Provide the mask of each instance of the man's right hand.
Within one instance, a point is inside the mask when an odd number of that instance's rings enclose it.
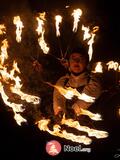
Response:
[[[76,103],[74,103],[74,106],[73,104],[72,108],[74,111],[75,115],[79,116],[81,112],[80,106]]]
[[[56,107],[54,110],[54,114],[55,116],[59,114],[61,111],[62,113],[62,108],[60,107]]]

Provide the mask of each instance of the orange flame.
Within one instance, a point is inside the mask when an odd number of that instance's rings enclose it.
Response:
[[[98,26],[93,27],[93,31],[91,33],[89,29],[89,27],[85,27],[84,25],[82,25],[82,29],[84,31],[83,40],[89,39],[89,40],[87,44],[89,45],[88,54],[89,54],[89,61],[91,61],[92,58],[92,54],[93,54],[93,43],[94,43],[94,39],[96,34],[95,34],[99,30],[99,27]],[[90,38],[90,39],[89,39]]]
[[[70,87],[63,88],[63,87],[56,85],[54,85],[48,82],[44,82],[51,86],[57,89],[60,93],[62,95],[67,99],[72,99],[73,96],[79,97],[77,98],[85,101],[88,102],[94,102],[95,101],[95,97],[93,97],[89,96],[84,93],[80,94],[77,90]]]
[[[0,35],[2,35],[6,33],[6,28],[4,24],[0,24]]]
[[[3,65],[5,61],[8,57],[7,51],[8,45],[8,43],[6,39],[2,41],[1,51],[0,60],[1,65]]]
[[[86,26],[82,25],[82,30],[84,31],[83,40],[89,39],[91,36],[90,32],[89,34],[90,30],[89,27],[84,27]]]
[[[74,32],[76,32],[78,28],[78,23],[82,14],[82,10],[81,9],[77,9],[73,11],[72,15],[74,18],[73,31]]]
[[[19,16],[15,16],[13,20],[13,22],[16,26],[16,40],[18,43],[21,42],[21,41],[22,28],[24,28],[23,24]]]
[[[103,73],[103,67],[101,62],[97,62],[96,66],[94,71],[91,72],[95,73]]]
[[[50,119],[44,119],[37,122],[38,126],[39,129],[45,131],[46,131],[51,134],[55,136],[56,136],[70,140],[74,142],[82,143],[86,145],[87,145],[91,144],[92,140],[92,139],[88,137],[104,138],[108,137],[108,132],[94,129],[92,129],[86,126],[81,126],[78,121],[74,121],[73,119],[65,119],[65,115],[64,115],[61,121],[61,125],[66,125],[72,128],[74,128],[78,130],[78,131],[82,131],[87,132],[87,133],[89,137],[82,135],[81,137],[80,135],[78,136],[72,133],[68,133],[66,130],[62,130],[60,125],[56,124],[53,127],[53,131],[51,131],[48,127],[49,122],[50,124]]]
[[[120,66],[119,64],[118,70],[120,73]]]
[[[14,114],[14,118],[19,126],[20,125],[21,125],[22,122],[26,122],[26,118],[25,120],[23,117],[19,114],[25,110],[22,108],[22,104],[18,104],[10,102],[9,103],[9,98],[6,94],[3,87],[2,83],[0,81],[0,88],[1,96],[4,101],[5,104],[13,109]]]
[[[119,63],[118,62],[110,61],[106,64],[108,65],[108,70],[112,69],[116,70],[119,69]]]
[[[56,24],[55,22],[56,30],[56,36],[60,36],[59,26],[62,21],[62,17],[60,15],[56,15],[55,18]]]
[[[87,135],[91,137],[94,136],[97,138],[104,138],[108,137],[108,133],[104,131],[101,131],[93,129],[90,128],[85,126],[81,126],[78,121],[74,121],[73,119],[65,119],[65,116],[63,116],[63,118],[61,122],[61,123],[73,128],[77,129],[77,130],[86,132],[89,134]]]
[[[102,120],[101,115],[97,113],[98,114],[95,114],[89,111],[82,108],[80,110],[80,115],[87,115],[88,116],[93,120],[97,121]]]
[[[19,114],[24,111],[23,106],[23,104],[19,104],[10,102],[9,98],[5,92],[4,86],[5,84],[9,85],[8,89],[7,89],[8,91],[9,87],[12,92],[11,94],[13,94],[14,93],[19,95],[21,99],[26,101],[26,102],[35,104],[39,104],[40,100],[40,98],[39,97],[26,94],[21,91],[22,86],[20,77],[19,76],[15,76],[15,72],[20,73],[20,71],[18,67],[16,62],[14,60],[13,65],[12,71],[11,69],[9,73],[7,70],[8,64],[6,65],[7,67],[4,66],[5,60],[8,59],[8,55],[7,51],[8,45],[8,41],[6,39],[2,41],[1,51],[0,60],[0,80],[1,78],[0,87],[0,92],[3,99],[4,103],[13,109],[14,114],[14,118],[18,124],[19,125],[21,125],[22,122],[26,122],[26,119],[25,119]]]
[[[38,22],[38,26],[36,30],[39,36],[38,38],[38,42],[41,48],[46,55],[49,51],[49,47],[47,47],[47,45],[44,39],[44,35],[45,31],[44,26],[44,21],[46,20],[45,17],[45,12],[41,13],[39,13],[39,17],[36,18],[36,19]]]
[[[61,129],[60,125],[57,124],[53,126],[53,131],[51,131],[48,127],[49,122],[50,124],[50,120],[48,119],[43,119],[45,120],[41,120],[37,122],[38,126],[39,129],[45,131],[49,132],[50,134],[56,136],[70,140],[74,142],[82,143],[86,145],[89,145],[92,141],[91,139],[83,135],[82,136],[78,136],[72,133],[69,133],[65,130],[61,130]]]

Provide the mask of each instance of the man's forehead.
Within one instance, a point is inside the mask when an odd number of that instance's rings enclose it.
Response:
[[[84,57],[82,54],[78,53],[72,53],[70,57],[71,58],[80,58]]]

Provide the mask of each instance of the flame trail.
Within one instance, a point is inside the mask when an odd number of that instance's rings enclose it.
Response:
[[[45,31],[44,26],[44,21],[46,20],[45,17],[45,12],[41,13],[39,13],[39,17],[36,17],[36,19],[38,22],[38,26],[36,30],[38,34],[39,38],[38,36],[38,42],[40,46],[43,51],[43,53],[47,54],[49,52],[49,48],[46,43],[44,39],[44,35]]]
[[[60,24],[62,21],[62,16],[58,15],[56,15],[55,18],[55,22],[56,32],[56,36],[59,37],[60,35]],[[63,52],[62,51],[60,39],[58,37],[58,42],[60,50],[61,55],[61,59],[63,59],[64,55],[63,57]]]
[[[118,62],[110,61],[105,65],[108,65],[108,70],[112,69],[116,70],[119,69],[119,63]]]
[[[74,121],[73,119],[65,119],[65,115],[64,115],[61,121],[61,125],[66,125],[72,128],[74,128],[78,130],[78,131],[82,131],[87,132],[88,136],[89,136],[89,137],[86,136],[83,135],[79,136],[81,135],[76,135],[72,133],[69,133],[65,130],[61,130],[61,126],[57,124],[56,123],[53,127],[53,131],[51,131],[48,127],[49,122],[50,124],[50,119],[45,119],[41,120],[36,123],[37,124],[39,129],[43,131],[46,131],[52,135],[56,136],[70,140],[74,142],[82,143],[86,145],[87,145],[91,144],[92,140],[93,139],[89,138],[90,137],[94,137],[99,138],[97,139],[104,138],[108,137],[108,132],[94,129],[92,129],[86,126],[81,126],[78,121]]]
[[[18,43],[21,42],[21,41],[22,28],[24,28],[23,24],[19,16],[15,16],[13,20],[13,22],[16,26],[16,40]]]
[[[81,108],[80,111],[81,109],[80,114],[81,115],[87,115],[88,116],[93,120],[97,121],[102,120],[101,115],[97,113],[98,114],[95,114],[87,110]]]
[[[56,136],[70,140],[74,142],[82,143],[86,145],[89,145],[92,141],[90,138],[83,135],[81,136],[78,135],[78,136],[72,133],[69,133],[65,130],[61,130],[61,129],[60,125],[57,125],[57,124],[53,126],[53,131],[51,131],[48,127],[49,122],[50,124],[50,120],[48,119],[44,119],[46,120],[41,120],[37,122],[38,126],[39,129],[45,131],[46,131],[52,135]]]
[[[0,92],[3,100],[5,104],[13,109],[14,114],[14,118],[18,124],[19,125],[21,125],[22,122],[26,122],[26,119],[25,119],[19,114],[24,111],[25,107],[22,105],[24,104],[19,104],[10,102],[9,98],[5,92],[4,85],[5,87],[5,84],[9,85],[9,87],[7,87],[7,93],[9,89],[10,88],[11,92],[12,90],[11,94],[15,93],[15,94],[19,95],[21,99],[26,101],[26,102],[35,104],[39,104],[40,100],[40,98],[39,97],[26,94],[21,91],[22,86],[20,77],[19,76],[15,76],[15,73],[20,73],[20,71],[18,67],[17,68],[17,64],[14,60],[13,64],[13,68],[8,73],[8,64],[5,64],[5,60],[8,59],[8,55],[7,50],[9,46],[8,47],[8,41],[6,39],[2,41],[1,51],[0,60],[0,81],[1,79],[0,86]],[[24,107],[24,109],[22,108]]]
[[[60,93],[62,95],[67,99],[72,99],[73,96],[77,96],[78,98],[79,99],[80,99],[87,102],[94,102],[95,100],[95,98],[87,95],[85,93],[81,94],[75,89],[71,88],[72,87],[64,88],[60,86],[54,85],[48,82],[44,82],[47,84],[57,89]],[[90,117],[92,119],[97,121],[98,120],[102,120],[100,115],[98,114],[94,114],[89,111],[85,110],[81,108],[81,110],[80,114],[86,115]]]
[[[91,36],[90,32],[89,34],[90,30],[89,27],[84,27],[86,26],[82,25],[82,30],[84,31],[83,40],[89,39]]]
[[[120,66],[119,64],[118,70],[120,73]]]
[[[3,87],[1,81],[0,84],[0,90],[2,98],[3,99],[5,104],[13,109],[14,114],[14,118],[19,126],[20,125],[22,124],[20,123],[27,122],[26,119],[23,118],[23,117],[19,114],[25,110],[22,108],[22,104],[18,104],[10,102],[9,103],[9,98],[6,94]]]
[[[77,32],[78,27],[78,23],[82,14],[82,10],[81,9],[77,9],[73,11],[72,15],[74,18],[73,31],[73,32]]]
[[[86,26],[82,25],[82,30],[84,31],[83,40],[85,40],[89,39],[87,44],[89,45],[88,53],[89,57],[89,61],[91,61],[93,52],[93,47],[94,39],[96,34],[95,34],[99,29],[99,27],[97,26],[93,27],[93,30],[90,34],[90,30],[89,27],[84,27]]]
[[[0,64],[1,62],[0,66],[2,66],[7,58],[8,58],[7,50],[8,46],[8,42],[6,38],[5,40],[2,41],[1,51],[0,60]]]
[[[91,61],[93,52],[93,44],[94,42],[95,34],[92,34],[91,38],[88,42],[89,47],[88,51],[89,57],[89,61]]]
[[[62,21],[62,16],[58,15],[55,16],[55,21],[56,31],[56,35],[57,37],[60,36],[60,28],[59,30],[60,26],[59,26]]]
[[[102,64],[101,62],[97,62],[96,66],[94,71],[91,72],[95,73],[103,73],[103,69]]]
[[[61,123],[73,128],[75,128],[80,131],[83,131],[88,133],[88,136],[93,137],[91,136],[95,136],[97,138],[104,138],[108,137],[108,133],[107,132],[98,130],[92,129],[86,126],[81,126],[78,121],[74,121],[73,119],[65,119],[65,116],[63,116],[63,118],[61,122]]]
[[[0,35],[2,35],[6,33],[6,28],[4,24],[0,24]]]
[[[62,95],[67,99],[72,99],[73,96],[77,96],[79,100],[80,99],[83,100],[87,102],[94,102],[95,101],[95,97],[93,97],[89,96],[84,93],[80,94],[77,90],[70,87],[64,88],[60,86],[54,85],[48,82],[43,82],[57,89],[60,93]]]

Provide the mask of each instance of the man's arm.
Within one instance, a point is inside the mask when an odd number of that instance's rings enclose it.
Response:
[[[99,98],[102,93],[102,87],[101,82],[99,78],[100,77],[92,76],[91,77],[91,78],[88,83],[84,88],[82,94],[84,94],[95,99],[93,102],[89,102],[85,100],[87,99],[81,100],[77,100],[72,107],[73,107],[73,108],[75,112],[75,113],[79,115],[80,111],[80,108],[87,109],[95,102],[95,100]]]
[[[54,114],[57,115],[59,115],[57,114],[61,111],[65,111],[65,104],[66,100],[64,96],[60,94],[60,92],[55,88],[54,87],[53,98],[53,106]],[[57,81],[56,86],[64,87],[65,77],[65,76],[61,78]]]

